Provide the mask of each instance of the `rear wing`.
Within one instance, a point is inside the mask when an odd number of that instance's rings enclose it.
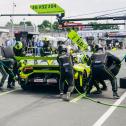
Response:
[[[57,60],[57,56],[47,56],[41,57],[29,56],[21,57],[15,56],[15,58],[17,61],[24,60]]]
[[[18,57],[17,56],[15,57],[16,61],[20,62],[21,61],[22,62],[22,61],[25,61],[27,65],[28,61],[31,63],[33,61],[34,63],[33,63],[35,65],[36,64],[37,65],[37,64],[43,64],[43,65],[45,64],[49,66],[49,65],[57,65],[58,62],[57,62],[57,56],[55,55],[55,56],[51,56],[51,55],[50,56],[44,56],[44,57],[35,57],[35,56],[24,56],[24,57]],[[31,62],[30,62],[31,61]],[[43,63],[44,63],[44,64]]]

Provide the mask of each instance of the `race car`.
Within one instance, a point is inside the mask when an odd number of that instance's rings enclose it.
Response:
[[[59,70],[59,66],[57,62],[57,58],[55,56],[51,57],[31,57],[27,56],[29,57],[16,57],[16,61],[17,59],[20,63],[19,72],[19,83],[24,90],[30,87],[30,86],[41,85],[45,85],[49,84],[58,83],[60,73]]]
[[[54,85],[58,86],[59,81],[60,77],[60,70],[59,65],[57,61],[57,55],[50,55],[52,56],[40,57],[16,57],[16,59],[19,63],[20,61],[19,74],[19,84],[21,85],[22,89],[26,90],[27,89],[32,86],[40,85]],[[74,77],[77,87],[82,89],[85,84],[85,81],[88,77],[90,73],[90,67],[85,64],[79,63],[75,63],[73,67],[75,72]]]

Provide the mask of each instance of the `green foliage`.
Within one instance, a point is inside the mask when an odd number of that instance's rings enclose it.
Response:
[[[49,20],[44,20],[39,26],[38,24],[38,28],[39,32],[46,31],[50,31],[52,25],[51,22],[47,21]]]
[[[55,21],[52,26],[52,27],[55,31],[59,29],[59,23],[56,21]]]
[[[22,21],[18,24],[20,25],[24,25],[24,22]]]
[[[39,32],[45,31],[45,26],[43,24],[39,24],[41,25],[38,25],[38,28]]]
[[[46,27],[44,28],[51,28],[51,24],[48,20],[44,20],[42,24]]]
[[[33,26],[31,22],[32,21],[27,21],[24,23],[28,26]]]
[[[33,26],[31,21],[22,22],[24,21],[22,21],[18,24],[13,24],[15,26],[22,25],[26,24],[25,25],[29,26]],[[7,27],[11,27],[12,25],[12,22],[8,21],[10,22],[7,22],[5,26]]]
[[[7,27],[11,27],[12,25],[12,23],[11,22],[7,22],[5,26]]]
[[[31,22],[32,21],[28,21],[24,22],[22,21],[18,24],[21,25],[33,26]]]
[[[39,25],[38,26],[39,32],[47,31],[51,31],[51,30],[55,31],[59,30],[59,24],[56,20],[53,24],[47,20],[45,20]]]

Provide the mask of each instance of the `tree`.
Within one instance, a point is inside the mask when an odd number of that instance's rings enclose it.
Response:
[[[18,24],[20,25],[24,25],[24,22],[22,21]]]
[[[16,24],[14,23],[13,25],[12,21],[8,21],[5,25],[5,27],[9,27],[9,28],[13,26],[11,25],[16,26],[20,24]]]
[[[32,21],[28,21],[24,22],[22,21],[18,24],[20,25],[24,25],[24,24],[28,26],[33,26],[31,22]]]
[[[28,26],[33,26],[31,22],[32,21],[27,21],[24,23]]]
[[[5,26],[7,27],[11,27],[12,25],[12,23],[11,22],[7,22]]]
[[[56,21],[55,21],[52,26],[55,31],[59,29],[59,23]]]
[[[40,32],[45,31],[45,26],[43,24],[39,24],[41,25],[38,25],[38,31]]]
[[[44,20],[42,24],[43,24],[45,28],[51,28],[51,24],[48,20]]]
[[[51,22],[47,21],[49,20],[45,20],[39,25],[38,26],[39,32],[45,31],[49,31],[50,30],[52,25]]]

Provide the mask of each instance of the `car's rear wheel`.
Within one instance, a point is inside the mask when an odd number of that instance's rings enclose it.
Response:
[[[24,90],[28,90],[29,88],[28,84],[24,83],[26,82],[19,81],[19,83],[22,89]]]
[[[87,78],[87,71],[86,73],[85,69],[83,73],[79,73],[79,75],[80,75],[78,79],[76,80],[75,81],[75,85],[78,91],[82,93],[85,91]],[[80,83],[80,76],[83,76],[82,77],[82,86]]]
[[[21,85],[21,88],[24,90],[28,90],[29,89],[27,85]]]

